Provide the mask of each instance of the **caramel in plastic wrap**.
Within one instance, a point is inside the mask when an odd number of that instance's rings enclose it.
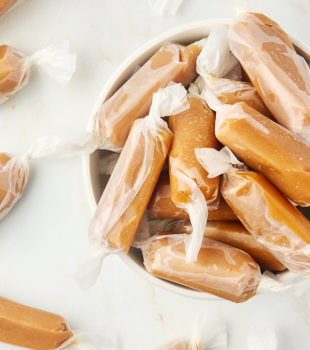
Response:
[[[164,218],[185,219],[189,219],[189,215],[184,209],[177,207],[171,199],[170,188],[169,173],[163,172],[160,176],[148,206],[148,209],[152,217],[166,219]],[[221,196],[220,197],[217,209],[209,209],[208,216],[208,220],[222,220],[233,221],[238,219],[228,205]]]
[[[215,240],[242,250],[249,254],[262,268],[274,271],[282,271],[286,269],[284,265],[279,262],[271,253],[250,234],[240,222],[235,222],[215,221],[213,222],[208,222],[205,229],[204,237]],[[175,224],[173,228],[173,233],[192,233],[192,227],[189,221],[184,221],[182,220]]]
[[[280,124],[293,131],[309,139],[310,131],[310,73],[309,68],[303,58],[297,54],[288,36],[278,24],[262,14],[249,12],[241,15],[235,20],[230,29],[229,36],[230,47],[233,53],[238,59],[264,102],[274,117]]]
[[[0,153],[0,221],[10,211],[17,201],[21,196],[23,192],[28,179],[29,173],[28,161],[24,162],[22,158],[14,157],[16,158],[10,158],[6,153]]]
[[[204,292],[210,293],[235,302],[242,302],[254,296],[258,285],[261,279],[261,274],[260,269],[256,262],[246,253],[236,248],[205,238],[204,239],[196,262],[187,263],[185,259],[185,246],[186,234],[177,234],[161,233],[146,241],[142,249],[144,260],[144,264],[148,272],[155,276]]]
[[[213,113],[203,101],[194,97],[187,98],[191,107],[183,112],[177,115],[169,117],[169,126],[174,136],[169,154],[169,162],[170,184],[171,198],[174,203],[178,205],[183,206],[192,201],[192,191],[190,186],[177,175],[181,173],[195,181],[205,198],[209,206],[214,205],[217,199],[219,190],[219,178],[208,178],[208,174],[196,159],[194,149],[204,147],[217,148],[219,144],[215,136],[215,118]]]
[[[186,91],[180,84],[173,84],[164,89],[160,89],[153,97],[152,105],[149,116],[135,121],[128,138],[101,198],[89,229],[89,237],[92,244],[97,249],[103,247],[107,248],[111,247],[119,251],[128,252],[145,211],[169,151],[173,136],[166,123],[161,117],[182,111],[187,108]]]
[[[0,297],[0,341],[3,342],[36,350],[47,350],[56,349],[73,336],[73,334],[66,322],[61,316],[22,305],[8,300],[4,298]]]
[[[249,166],[254,169],[261,172],[282,192],[291,200],[301,206],[306,206],[310,204],[310,147],[296,136],[292,133],[250,107],[245,103],[238,103],[222,111],[217,112],[217,116],[216,135],[220,142],[228,147]]]
[[[284,265],[293,272],[306,276],[310,276],[310,222],[261,174],[251,171],[234,171],[223,174],[223,180],[221,186],[221,193],[240,220],[250,233],[262,244]]]
[[[139,118],[145,117],[148,113],[151,105],[153,93],[159,89],[167,86],[172,81],[178,83],[182,83],[185,87],[197,76],[196,69],[196,59],[202,49],[198,44],[194,44],[184,47],[171,43],[167,43],[160,48],[143,66],[114,93],[114,95],[96,109],[94,117],[94,123],[95,133],[99,135],[102,143],[101,148],[109,149],[115,151],[120,151],[124,145],[134,121]]]

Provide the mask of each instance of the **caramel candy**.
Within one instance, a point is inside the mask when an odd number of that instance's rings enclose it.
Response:
[[[170,190],[169,173],[162,173],[159,179],[152,196],[148,206],[148,209],[153,218],[160,218],[189,219],[189,216],[186,210],[177,207],[171,199]],[[229,221],[238,220],[236,216],[221,196],[218,205],[218,209],[209,209],[208,216],[208,220],[227,220]]]
[[[278,24],[262,14],[256,13],[244,13],[232,24],[229,34],[229,41],[232,52],[237,57],[263,101],[277,121],[282,125],[291,130],[304,136],[309,136],[310,116],[310,71],[305,61],[296,52],[288,36]]]
[[[0,16],[4,15],[9,9],[10,8],[18,1],[16,0],[0,0]]]
[[[273,186],[268,181],[263,175],[252,171],[237,171],[224,174],[221,186],[221,192],[223,196],[240,220],[250,233],[262,244],[284,265],[291,271],[304,275],[310,275],[310,222]]]
[[[103,143],[102,147],[107,149],[120,150],[124,145],[134,121],[138,118],[145,117],[148,113],[151,105],[153,93],[160,88],[165,87],[172,81],[182,83],[185,87],[197,76],[196,69],[196,59],[202,49],[199,45],[194,44],[184,47],[171,43],[166,44],[158,51],[108,100],[99,106],[95,114],[95,130],[99,135]]]
[[[204,292],[210,293],[235,302],[242,302],[254,296],[258,285],[261,279],[261,274],[259,266],[256,263],[248,254],[236,248],[205,238],[203,239],[203,243],[196,262],[187,263],[185,259],[185,242],[187,235],[165,233],[166,235],[155,236],[148,240],[142,248],[145,266],[148,272],[155,276]]]
[[[11,159],[8,155],[4,153],[0,153],[0,220],[10,211],[22,194],[28,179],[29,171],[28,165],[18,158]]]
[[[0,48],[0,103],[4,102],[11,97],[27,83],[30,75],[30,70],[25,67],[25,55],[14,48],[10,46],[5,45],[1,45]]]
[[[214,205],[217,199],[219,190],[219,177],[210,179],[207,172],[200,164],[196,158],[194,148],[201,148],[205,147],[216,148],[219,144],[215,136],[215,118],[213,113],[203,101],[194,97],[188,98],[190,108],[174,116],[169,117],[169,126],[174,136],[169,156],[170,188],[172,201],[176,204],[182,206],[193,201],[193,194],[191,186],[184,180],[188,178],[195,181],[207,201],[208,205]],[[186,176],[185,178],[178,176],[179,172]]]
[[[8,300],[4,298],[0,297],[0,341],[3,342],[36,350],[50,350],[58,348],[62,344],[73,336],[73,334],[66,322],[61,316],[22,305]]]
[[[310,204],[310,147],[292,133],[250,107],[245,103],[239,103],[232,106],[228,109],[217,113],[217,116],[220,120],[217,126],[216,135],[220,142],[227,146],[249,166],[254,169],[261,172],[282,192],[291,200],[301,206],[306,206]]]
[[[205,237],[241,249],[250,255],[262,268],[277,271],[282,271],[286,269],[284,265],[279,262],[271,253],[250,234],[240,222],[235,222],[216,221],[207,223],[204,234]],[[184,221],[182,220],[175,225],[172,232],[179,233],[192,233],[192,227],[189,221]]]
[[[211,90],[218,98],[223,104],[234,104],[240,102],[245,102],[251,107],[255,109],[266,116],[271,117],[271,115],[269,111],[259,96],[255,88],[249,83],[241,81],[237,81],[229,79],[221,78],[214,78],[210,77],[207,82],[208,86]]]

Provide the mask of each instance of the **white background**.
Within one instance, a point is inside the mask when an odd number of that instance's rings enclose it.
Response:
[[[211,320],[219,319],[229,326],[230,350],[246,350],[246,335],[250,329],[275,328],[279,339],[279,350],[310,350],[310,310],[307,303],[310,299],[310,294],[298,300],[293,296],[282,294],[266,294],[239,305],[228,302],[210,302],[187,299],[156,288],[145,281],[116,257],[111,257],[105,261],[100,281],[89,291],[81,291],[72,277],[88,252],[87,231],[90,218],[90,210],[83,177],[81,161],[79,157],[60,161],[32,161],[30,180],[24,195],[14,209],[0,224],[0,294],[13,300],[61,314],[66,318],[75,330],[100,333],[104,337],[115,334],[122,340],[124,350],[151,350],[166,338],[171,336],[174,329],[182,330],[190,327],[193,319],[198,312],[202,312]],[[224,17],[231,17],[234,13],[226,0],[185,0],[177,16],[173,17],[160,17],[150,12],[147,0],[25,0],[24,4],[0,20],[0,44],[10,44],[28,54],[47,45],[69,39],[73,50],[78,56],[77,71],[68,87],[61,87],[33,70],[29,84],[12,99],[0,106],[0,150],[15,154],[23,153],[36,137],[49,134],[61,134],[81,132],[85,129],[90,111],[98,93],[115,68],[136,49],[148,40],[165,31],[178,25],[200,19]],[[293,36],[310,45],[309,34],[310,2],[306,0],[263,0],[252,2],[252,9],[264,12],[277,21]],[[8,345],[0,343],[0,349],[10,349]]]

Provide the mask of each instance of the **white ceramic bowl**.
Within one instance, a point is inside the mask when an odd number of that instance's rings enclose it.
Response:
[[[98,105],[109,98],[132,74],[137,65],[143,65],[165,42],[175,42],[183,44],[187,44],[206,37],[209,33],[213,25],[218,24],[230,25],[231,19],[212,19],[195,22],[181,26],[167,32],[148,42],[141,48],[134,53],[120,66],[106,83],[98,98],[97,102],[94,109],[96,110]],[[144,268],[142,255],[140,250],[132,248],[128,255],[122,255],[123,261],[144,277],[156,285],[178,294],[188,297],[209,300],[224,300],[209,294],[196,291],[155,277],[148,273]],[[94,212],[107,181],[108,180],[99,175],[98,166],[99,154],[106,151],[96,151],[92,155],[83,157],[83,165],[91,209]],[[310,48],[291,37],[291,39],[298,52],[309,59],[310,55]]]

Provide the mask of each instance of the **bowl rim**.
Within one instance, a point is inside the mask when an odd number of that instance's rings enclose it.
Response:
[[[184,35],[190,33],[201,32],[201,36],[208,34],[212,26],[219,24],[230,25],[233,19],[231,18],[215,18],[191,22],[171,29],[163,33],[148,41],[134,52],[118,66],[114,72],[105,83],[97,98],[92,111],[90,119],[87,125],[87,131],[91,131],[93,123],[93,116],[100,104],[111,96],[115,92],[114,85],[122,74],[140,58],[147,53],[153,54],[163,43],[175,40],[174,37]],[[208,293],[198,291],[155,277],[133,261],[129,254],[119,254],[120,258],[131,268],[135,271],[142,277],[151,283],[172,293],[194,299],[199,299],[213,301],[229,302],[228,301]],[[90,164],[91,154],[82,155],[82,164],[85,184],[91,211],[91,215],[95,212],[97,205],[92,185]],[[302,42],[289,35],[293,44],[305,54],[310,57],[310,47]]]

